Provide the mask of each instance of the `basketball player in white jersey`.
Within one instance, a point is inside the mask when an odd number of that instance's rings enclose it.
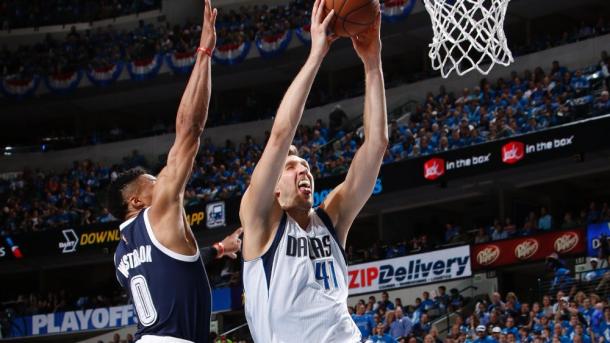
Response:
[[[240,210],[241,222],[245,230],[243,240],[245,307],[250,331],[255,341],[260,343],[299,342],[361,342],[360,332],[348,313],[346,301],[348,294],[346,262],[343,251],[350,226],[372,192],[388,142],[386,104],[380,52],[381,46],[379,32],[380,16],[372,29],[352,39],[355,50],[364,64],[366,79],[366,90],[364,106],[364,124],[365,140],[355,156],[344,182],[334,189],[319,208],[313,209],[314,181],[307,161],[297,156],[291,144],[304,109],[304,105],[316,74],[335,37],[327,36],[326,31],[333,14],[323,17],[324,0],[316,0],[312,13],[311,30],[311,52],[305,64],[287,91],[279,107],[267,145],[253,173],[250,185],[243,197]]]

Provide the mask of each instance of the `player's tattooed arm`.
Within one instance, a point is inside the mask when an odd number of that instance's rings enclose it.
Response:
[[[381,59],[380,21],[381,17],[379,13],[371,29],[352,38],[353,45],[365,68],[366,85],[364,111],[364,142],[355,155],[347,174],[345,181],[331,192],[322,205],[335,225],[340,243],[345,246],[347,235],[353,221],[372,193],[388,143],[388,134],[386,101]]]
[[[260,250],[267,242],[270,234],[263,229],[269,228],[274,219],[280,212],[274,194],[277,181],[281,175],[285,159],[304,110],[305,103],[322,61],[336,37],[327,34],[327,28],[335,12],[331,11],[326,17],[323,10],[324,0],[316,0],[312,10],[311,27],[312,44],[308,59],[286,92],[279,106],[267,145],[253,173],[249,187],[241,200],[240,217],[242,225],[246,228],[246,235],[245,245],[246,249],[252,243],[256,250]]]
[[[199,148],[200,140],[207,118],[211,91],[211,56],[209,56],[215,47],[216,41],[215,23],[217,10],[212,8],[209,0],[205,0],[204,11],[204,18],[200,42],[200,48],[197,53],[197,59],[180,103],[176,119],[176,139],[169,152],[166,166],[159,175],[158,182],[152,203],[162,210],[173,203],[181,204],[186,184],[191,173],[195,158]]]

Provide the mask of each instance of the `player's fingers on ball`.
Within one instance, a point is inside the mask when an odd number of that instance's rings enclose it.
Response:
[[[332,9],[327,15],[322,24],[322,25],[324,28],[328,27],[329,24],[332,19],[332,18],[334,14],[334,9]]]
[[[316,17],[317,19],[318,5],[320,0],[316,0],[312,8],[312,24],[316,23],[315,22]]]
[[[324,13],[323,9],[325,5],[324,0],[319,0],[318,2],[318,6],[316,16],[317,17],[316,20],[317,23],[322,23],[323,21],[323,13]]]

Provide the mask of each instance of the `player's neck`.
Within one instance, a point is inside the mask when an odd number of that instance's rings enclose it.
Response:
[[[286,211],[291,218],[297,222],[302,229],[306,229],[309,225],[310,221],[310,216],[311,210],[306,210],[295,208],[291,209],[286,210]]]
[[[142,210],[140,209],[129,208],[125,217],[125,221],[126,221],[138,215],[138,213]]]

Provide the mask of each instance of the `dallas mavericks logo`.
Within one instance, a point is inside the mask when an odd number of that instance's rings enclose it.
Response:
[[[214,228],[224,226],[226,225],[225,206],[225,202],[217,202],[211,203],[206,205],[206,217],[207,219],[206,224],[208,228]]]

